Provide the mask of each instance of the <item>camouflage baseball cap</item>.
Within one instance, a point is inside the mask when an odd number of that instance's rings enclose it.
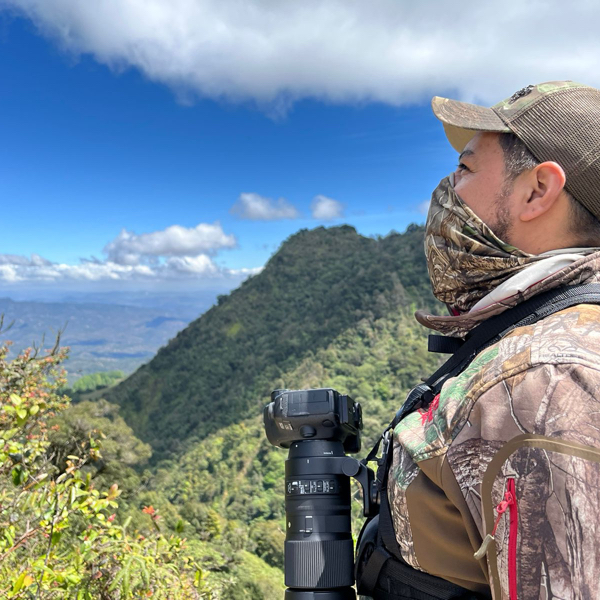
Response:
[[[443,123],[447,138],[455,149],[460,153],[477,132],[513,133],[523,142],[538,161],[554,161],[561,165],[566,175],[566,190],[600,220],[600,90],[570,81],[558,81],[526,86],[507,99],[489,108],[435,96],[431,102],[434,113]]]

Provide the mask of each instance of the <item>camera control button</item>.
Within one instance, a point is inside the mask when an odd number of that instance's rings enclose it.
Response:
[[[304,438],[311,438],[315,436],[317,432],[315,428],[309,425],[305,425],[300,428],[300,435]]]
[[[322,425],[329,428],[334,427],[334,423],[332,421],[327,419],[322,422]]]
[[[342,471],[345,475],[350,476],[354,476],[358,473],[360,469],[360,465],[357,460],[350,457],[343,458],[342,467]]]
[[[305,526],[304,530],[306,534],[311,534],[313,531],[313,518],[312,516],[308,516],[306,517],[305,518]]]

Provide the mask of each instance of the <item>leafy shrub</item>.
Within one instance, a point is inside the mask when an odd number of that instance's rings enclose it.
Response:
[[[59,469],[53,460],[49,434],[61,426],[51,421],[68,406],[68,398],[57,393],[64,384],[64,372],[59,368],[67,353],[56,346],[42,355],[37,351],[27,350],[11,361],[7,361],[8,344],[0,345],[0,598],[34,598],[38,599],[117,600],[144,598],[179,600],[217,598],[219,590],[209,582],[210,576],[187,551],[185,541],[174,535],[166,536],[161,533],[158,512],[151,507],[144,508],[149,529],[142,533],[128,531],[128,520],[120,525],[118,515],[119,488],[115,483],[103,492],[95,488],[90,471],[84,468],[102,457],[102,447],[90,436],[85,447],[79,446],[80,453],[64,456],[64,468]]]

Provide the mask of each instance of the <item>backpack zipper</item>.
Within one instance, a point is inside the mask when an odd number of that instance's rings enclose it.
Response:
[[[507,480],[507,495],[512,495],[512,502],[509,503],[509,537],[508,560],[509,590],[509,596],[510,600],[517,600],[517,545],[518,523],[518,509],[516,500],[515,481],[514,477]]]
[[[516,498],[515,483],[515,478],[508,478],[506,482],[506,488],[503,500],[497,505],[496,510],[497,516],[491,533],[486,535],[482,544],[474,556],[478,560],[484,557],[491,542],[495,542],[495,534],[500,521],[508,509],[509,513],[509,530],[508,553],[508,564],[509,596],[510,600],[517,600],[517,555],[518,513]]]

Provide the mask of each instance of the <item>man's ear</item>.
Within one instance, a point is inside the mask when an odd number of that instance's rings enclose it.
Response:
[[[555,162],[547,161],[537,166],[528,173],[527,177],[531,192],[528,199],[522,205],[519,216],[520,220],[527,222],[532,220],[546,213],[555,206],[560,197],[566,182],[566,176],[564,171],[560,165]]]

